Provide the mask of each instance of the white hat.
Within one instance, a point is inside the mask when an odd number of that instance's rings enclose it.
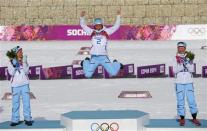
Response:
[[[186,47],[188,45],[184,42],[178,42],[177,45],[177,47]]]

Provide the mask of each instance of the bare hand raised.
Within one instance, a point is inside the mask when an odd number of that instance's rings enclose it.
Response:
[[[84,17],[86,13],[87,12],[83,11],[81,13],[81,17]]]
[[[119,9],[117,12],[117,15],[121,15],[121,11]]]

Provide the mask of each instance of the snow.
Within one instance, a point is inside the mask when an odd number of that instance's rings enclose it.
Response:
[[[106,110],[134,109],[144,111],[150,113],[151,118],[155,119],[162,118],[176,118],[176,99],[175,95],[174,82],[173,78],[151,78],[145,79],[129,78],[127,79],[93,79],[73,80],[69,79],[65,80],[31,80],[30,83],[31,92],[33,92],[37,99],[31,101],[33,119],[46,119],[51,120],[56,119],[60,119],[60,114],[74,110]],[[90,41],[44,41],[22,42],[4,42],[0,41],[0,66],[7,66],[8,60],[5,55],[6,51],[17,45],[23,46],[24,54],[27,54],[30,65],[42,65],[45,67],[67,65],[71,64],[73,60],[82,59],[87,56],[80,56],[76,54],[82,46],[90,46]],[[176,52],[176,41],[110,41],[108,49],[111,60],[116,59],[125,64],[130,63],[134,63],[135,67],[144,65],[159,64],[165,63],[168,68]],[[207,119],[207,78],[194,78],[195,94],[199,110],[198,118]],[[200,50],[201,46],[205,45],[206,41],[187,41],[188,45],[188,50],[190,50],[196,54],[195,62],[197,63],[197,73],[201,73],[201,66],[207,65],[207,50]],[[146,99],[122,99],[118,98],[119,93],[126,90],[147,91],[151,92],[152,98]],[[10,120],[11,114],[11,101],[4,101],[0,100],[0,106],[3,110],[0,114],[0,122],[6,121]],[[9,81],[0,81],[0,97],[3,97],[4,92],[11,92]],[[187,107],[187,117],[191,118],[188,109]]]

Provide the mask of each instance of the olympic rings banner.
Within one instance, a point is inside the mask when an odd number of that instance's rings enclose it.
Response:
[[[110,36],[110,40],[203,40],[207,39],[207,25],[205,24],[203,25],[151,25],[137,26],[123,25],[119,28],[120,29]],[[46,25],[34,26],[26,25],[23,25],[19,26],[0,26],[0,40],[3,41],[24,41],[47,40],[90,40],[90,36],[78,25],[52,25],[48,26]],[[109,27],[111,26],[106,26]]]

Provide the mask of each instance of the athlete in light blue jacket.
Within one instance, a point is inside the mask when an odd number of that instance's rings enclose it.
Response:
[[[30,97],[29,92],[30,94],[29,82],[28,75],[29,71],[29,67],[26,56],[23,57],[23,52],[21,47],[17,46],[11,50],[15,55],[12,59],[10,56],[10,63],[8,67],[8,71],[11,76],[11,81],[10,79],[11,84],[12,94],[12,117],[10,126],[15,126],[19,124],[20,124],[20,110],[19,112],[20,106],[20,101],[22,97],[23,107],[23,112],[24,116],[25,124],[29,126],[32,126],[32,121],[30,105]]]

